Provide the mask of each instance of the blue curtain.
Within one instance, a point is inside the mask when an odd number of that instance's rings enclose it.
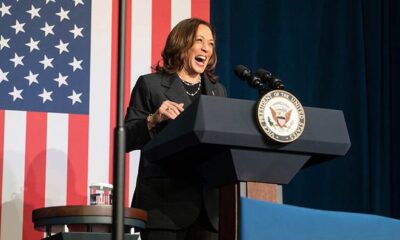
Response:
[[[287,90],[293,93],[306,106],[339,109],[344,112],[352,144],[351,148],[347,155],[316,166],[304,169],[284,189],[284,201],[291,204],[322,209],[372,213],[400,218],[400,128],[397,122],[399,118],[400,90],[400,1],[392,0],[316,0],[300,1],[278,0],[220,0],[211,2],[211,21],[217,32],[218,65],[217,72],[222,82],[227,88],[231,98],[257,99],[257,92],[233,75],[233,69],[238,64],[242,64],[253,70],[265,68],[284,81]]]

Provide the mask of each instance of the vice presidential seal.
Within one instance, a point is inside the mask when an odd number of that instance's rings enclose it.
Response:
[[[277,142],[287,143],[292,142],[299,138],[303,132],[305,125],[305,115],[304,108],[296,97],[287,91],[281,90],[275,90],[267,93],[259,100],[257,107],[257,121],[260,128],[267,137]]]

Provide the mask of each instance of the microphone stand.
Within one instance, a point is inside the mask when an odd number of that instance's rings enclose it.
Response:
[[[124,205],[125,173],[125,147],[126,135],[124,125],[124,119],[123,115],[124,111],[124,97],[125,65],[125,55],[126,25],[126,0],[119,0],[119,19],[118,30],[119,34],[118,53],[117,103],[117,124],[114,130],[114,150],[113,173],[113,183],[114,187],[113,191],[112,214],[112,240],[124,240]]]
[[[258,91],[258,98],[260,99],[267,93],[272,90],[273,89],[271,89],[268,87],[264,87],[266,86],[262,87],[261,87],[257,89]]]

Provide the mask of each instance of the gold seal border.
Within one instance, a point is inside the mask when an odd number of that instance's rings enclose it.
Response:
[[[298,99],[294,95],[287,91],[283,90],[273,90],[263,95],[257,103],[256,114],[257,123],[259,127],[262,131],[261,131],[267,138],[280,143],[289,143],[294,141],[298,139],[302,134],[304,130],[306,122],[306,117],[304,109],[302,105]],[[264,115],[265,107],[270,100],[278,97],[285,98],[291,103],[293,108],[297,111],[299,117],[298,122],[298,127],[292,133],[287,136],[282,136],[275,133],[269,128],[268,124],[266,119],[264,119]]]

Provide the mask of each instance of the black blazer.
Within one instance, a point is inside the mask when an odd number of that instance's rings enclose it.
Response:
[[[201,180],[193,174],[177,166],[172,165],[164,166],[151,163],[141,156],[139,166],[139,171],[135,193],[131,206],[144,209],[148,212],[148,219],[147,228],[154,229],[167,229],[176,230],[184,228],[192,224],[198,217],[202,208],[203,208],[213,229],[218,231],[218,189],[204,185]],[[137,149],[140,149],[152,138],[147,128],[146,118],[150,113],[154,113],[162,103],[163,101],[168,100],[183,104],[185,109],[192,103],[189,97],[185,92],[184,87],[177,74],[166,74],[154,73],[152,74],[144,75],[139,78],[132,92],[130,101],[125,119],[125,123],[127,136],[127,152]],[[203,74],[202,78],[206,94],[210,95],[226,97],[226,89],[219,83],[213,83]],[[164,122],[161,126],[157,126],[157,131],[161,131],[167,122]]]

